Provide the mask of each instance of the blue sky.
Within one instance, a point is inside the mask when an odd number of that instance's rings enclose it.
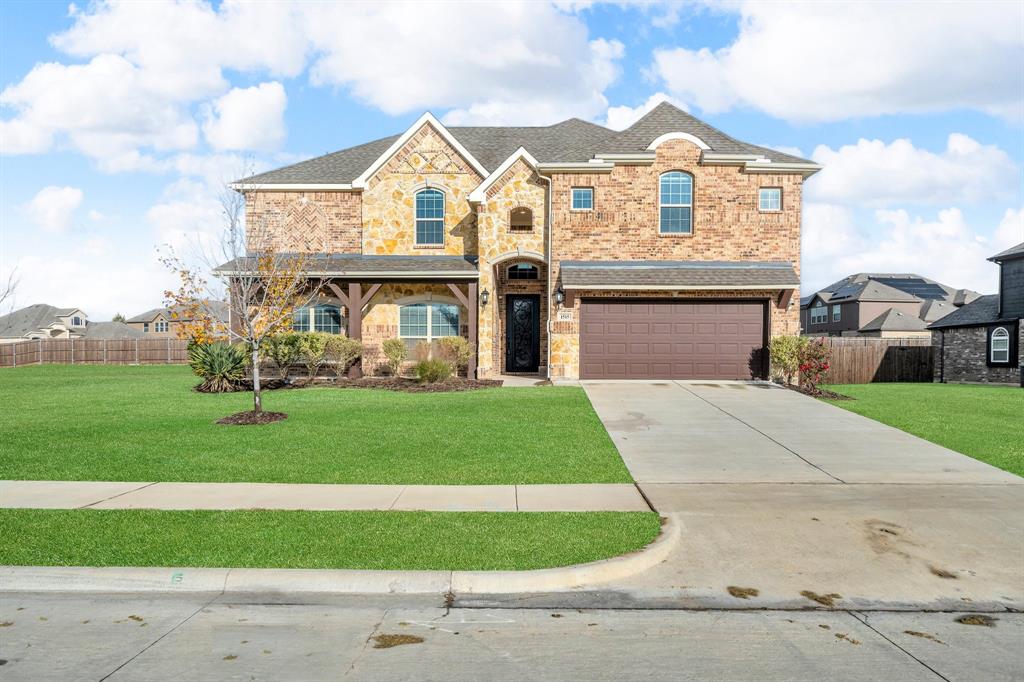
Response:
[[[241,3],[112,3],[0,2],[0,274],[18,268],[17,305],[41,302],[84,308],[94,320],[158,306],[169,280],[155,260],[157,246],[170,242],[181,248],[220,229],[216,196],[222,184],[245,169],[274,167],[401,131],[427,109],[451,124],[545,124],[575,116],[622,128],[662,99],[671,101],[740,139],[799,153],[826,165],[805,187],[803,279],[805,292],[856,271],[915,271],[954,286],[994,291],[995,269],[984,257],[1024,239],[1024,78],[1024,3],[706,3],[417,3],[413,4]]]

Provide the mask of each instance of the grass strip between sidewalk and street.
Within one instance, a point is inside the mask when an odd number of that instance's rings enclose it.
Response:
[[[658,537],[661,519],[653,512],[540,512],[276,511],[189,511],[0,509],[0,565],[59,566],[316,568],[321,569],[484,570],[526,570],[571,565],[612,557],[640,549]]]

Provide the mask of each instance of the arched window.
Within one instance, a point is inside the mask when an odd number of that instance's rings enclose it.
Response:
[[[1004,364],[1010,362],[1010,339],[1008,331],[1005,327],[997,327],[992,331],[990,339],[990,362]]]
[[[508,279],[513,280],[536,280],[539,276],[538,268],[534,265],[526,263],[520,263],[509,266],[507,270]]]
[[[527,207],[517,207],[510,210],[509,220],[510,230],[515,231],[532,231],[533,227],[533,213],[531,209]]]
[[[439,190],[429,188],[420,191],[416,194],[415,207],[415,245],[435,246],[444,244],[445,194]]]
[[[430,302],[405,305],[400,307],[400,316],[399,335],[411,353],[419,342],[425,342],[433,346],[435,340],[441,337],[459,335],[460,328],[459,309],[457,305],[445,303]]]
[[[340,334],[343,328],[341,310],[338,306],[327,304],[302,307],[293,313],[292,328],[294,332],[308,332],[312,331],[336,334]]]
[[[659,198],[659,205],[660,213],[659,228],[661,233],[670,234],[692,234],[693,177],[689,174],[681,171],[670,171],[660,175]]]

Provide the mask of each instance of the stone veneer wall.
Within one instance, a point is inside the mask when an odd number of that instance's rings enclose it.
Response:
[[[496,289],[498,295],[492,298],[493,308],[490,312],[493,317],[492,329],[494,342],[492,348],[491,365],[497,374],[506,372],[505,357],[507,345],[506,328],[507,313],[506,296],[510,294],[535,294],[539,296],[540,302],[539,375],[544,376],[546,372],[548,335],[547,325],[548,313],[548,302],[545,294],[547,273],[545,264],[532,259],[517,258],[501,262],[495,269]],[[538,280],[523,280],[509,279],[507,275],[508,267],[518,263],[528,263],[538,267]]]
[[[468,194],[484,180],[430,124],[425,125],[370,179],[362,197],[362,252],[371,255],[428,255],[432,254],[473,255],[477,254],[476,215],[468,201]],[[415,193],[428,185],[445,191],[445,238],[443,246],[415,246]]]
[[[1021,364],[1024,360],[1024,323],[1018,323],[1018,367],[988,367],[987,362],[987,337],[988,327],[949,328],[931,332],[935,356],[934,369],[935,382],[942,381],[949,383],[991,383],[1020,385],[1021,377]]]
[[[671,140],[660,145],[653,165],[619,166],[604,174],[565,173],[552,175],[552,296],[558,285],[559,264],[563,260],[666,260],[787,261],[799,275],[802,177],[798,174],[748,174],[733,166],[702,166],[699,162],[701,149],[686,140]],[[659,235],[659,175],[670,170],[684,170],[694,176],[692,235]],[[570,309],[572,320],[554,320],[551,337],[551,371],[553,377],[576,378],[579,372],[579,296],[611,296],[660,297],[671,296],[671,292],[601,292],[577,292],[576,305]],[[771,336],[800,333],[799,291],[795,291],[792,304],[782,311],[770,302]],[[726,291],[680,292],[680,298],[774,298],[778,292]],[[782,211],[770,213],[758,211],[758,189],[762,187],[782,187]],[[570,211],[572,187],[594,187],[594,209],[590,211]]]
[[[479,376],[484,377],[500,373],[504,370],[504,296],[508,293],[536,293],[541,295],[541,348],[542,364],[546,363],[546,319],[547,303],[544,293],[546,285],[546,270],[543,260],[546,249],[546,185],[526,163],[520,160],[511,166],[505,174],[489,188],[485,201],[478,206],[479,288],[481,292],[487,289],[491,294],[491,306],[481,306],[479,313]],[[540,267],[540,279],[535,282],[517,280],[507,283],[504,274],[510,264],[528,261]],[[519,207],[530,208],[533,214],[533,230],[510,230],[509,218],[511,209]]]
[[[399,309],[401,304],[432,301],[459,304],[445,284],[411,284],[384,284],[373,297],[364,312],[362,327],[363,351],[363,370],[366,375],[380,374],[385,361],[381,346],[384,340],[399,337]],[[467,311],[460,304],[460,334],[468,338]]]
[[[280,252],[325,253],[359,253],[361,248],[362,221],[360,193],[335,191],[323,192],[291,192],[254,190],[245,192],[246,210],[247,245],[250,250],[259,250],[268,246]]]
[[[779,309],[775,304],[776,292],[736,290],[728,291],[686,291],[677,293],[662,291],[582,291],[575,291],[572,308],[566,305],[559,306],[552,324],[551,342],[551,377],[556,378],[579,378],[580,331],[579,322],[582,298],[607,298],[625,296],[640,298],[665,298],[677,300],[696,299],[757,299],[768,300],[770,336],[776,336],[797,333],[794,309],[798,312],[798,299],[795,294],[793,304],[787,309]],[[569,321],[559,320],[558,312],[570,312],[573,319]]]

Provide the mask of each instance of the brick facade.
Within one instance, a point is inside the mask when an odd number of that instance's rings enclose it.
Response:
[[[504,371],[504,331],[505,297],[512,292],[541,294],[541,372],[572,379],[579,375],[579,295],[666,297],[672,292],[580,292],[572,306],[557,306],[554,299],[561,260],[665,260],[786,261],[799,273],[802,175],[746,173],[736,166],[700,165],[701,149],[687,140],[671,140],[659,145],[653,165],[618,165],[609,173],[551,172],[551,184],[521,159],[488,189],[485,200],[474,206],[467,199],[484,178],[427,122],[370,178],[364,191],[310,192],[249,191],[246,196],[251,247],[266,242],[282,250],[389,255],[466,255],[479,257],[479,290],[490,292],[490,304],[478,306],[479,375],[492,376]],[[398,302],[433,296],[453,301],[444,284],[388,284],[371,301],[364,318],[365,370],[372,374],[380,364],[380,342],[398,334]],[[694,175],[692,235],[659,235],[659,176],[669,170],[682,170]],[[426,249],[415,244],[414,193],[428,185],[445,191],[445,245]],[[799,291],[784,310],[774,304],[778,291],[685,291],[677,295],[686,298],[755,298],[769,301],[771,335],[799,333]],[[782,211],[763,214],[757,209],[759,187],[782,188]],[[571,187],[593,187],[595,209],[586,212],[570,211]],[[507,266],[528,261],[541,269],[537,280],[507,280]],[[509,218],[513,208],[529,208],[533,215],[532,230],[512,230]],[[551,365],[547,369],[549,319]],[[550,190],[551,215],[547,215]]]
[[[965,327],[936,330],[932,331],[932,343],[935,355],[934,372],[935,382],[960,383],[983,383],[1021,385],[1021,365],[1024,361],[1022,354],[1024,347],[1024,321],[1018,324],[1018,367],[990,367],[987,363],[988,346],[987,341],[988,327]]]

